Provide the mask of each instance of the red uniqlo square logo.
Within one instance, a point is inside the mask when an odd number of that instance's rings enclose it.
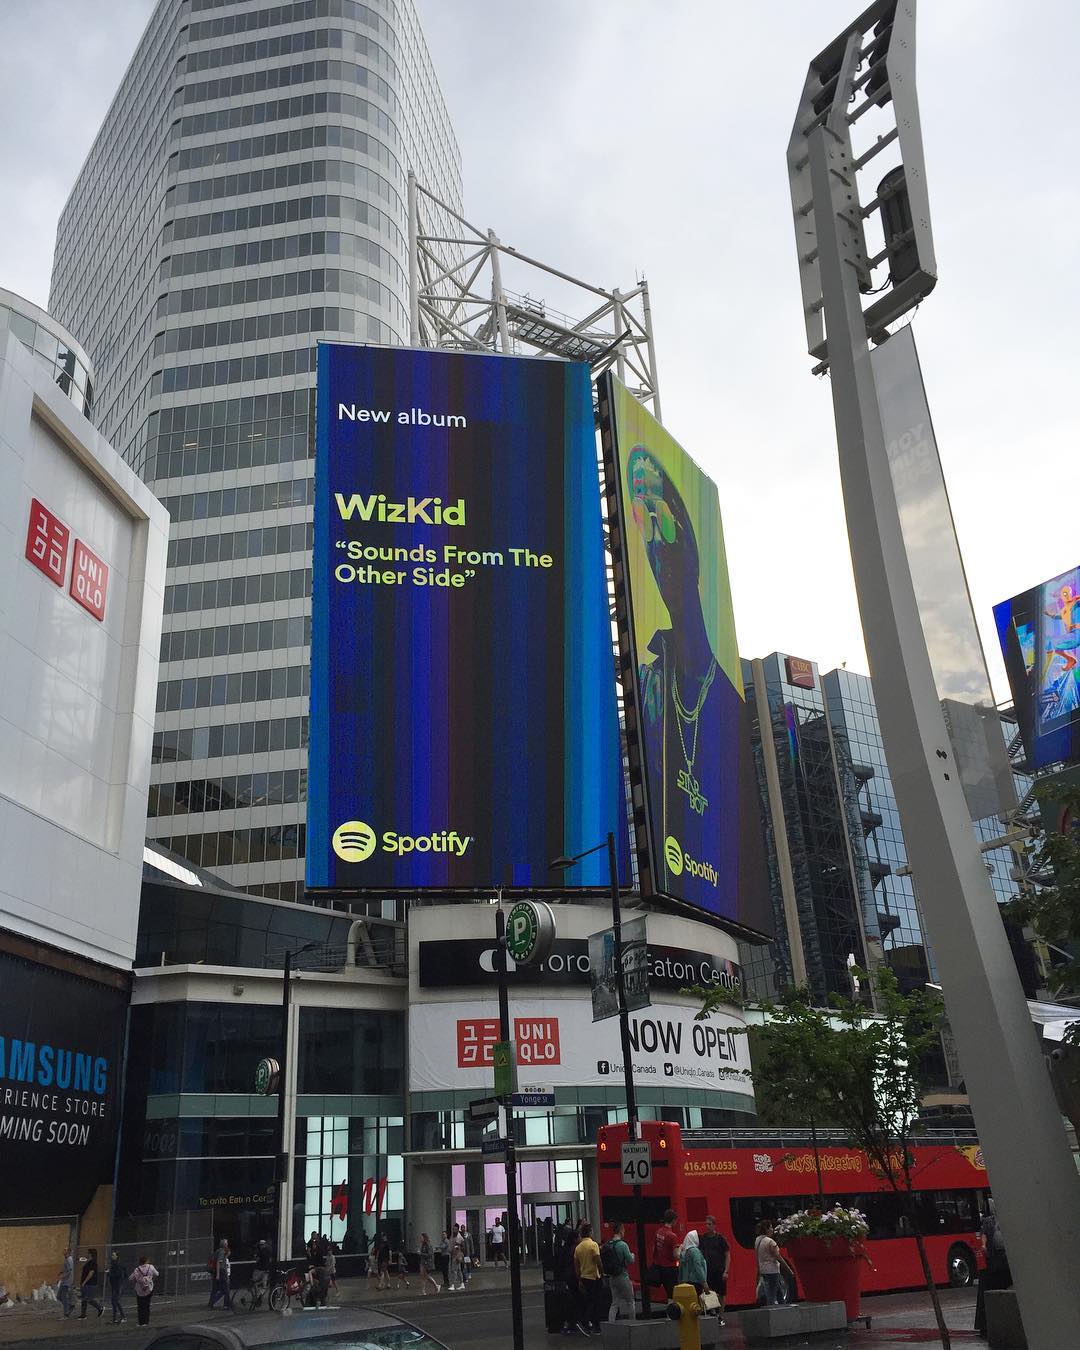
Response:
[[[457,1051],[459,1068],[491,1067],[493,1063],[493,1047],[499,1039],[499,1019],[457,1020]]]
[[[26,559],[59,586],[63,586],[66,573],[68,551],[71,531],[36,498],[32,500],[25,552]]]
[[[77,539],[75,543],[70,592],[72,597],[100,622],[104,619],[109,572],[109,566],[81,541]]]
[[[561,1064],[559,1018],[547,1017],[543,1018],[515,1018],[516,1060],[519,1066],[539,1066]]]

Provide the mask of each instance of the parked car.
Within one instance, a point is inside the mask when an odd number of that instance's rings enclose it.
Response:
[[[148,1343],[146,1350],[274,1350],[278,1347],[308,1346],[309,1350],[449,1350],[445,1345],[414,1325],[391,1314],[368,1308],[332,1307],[299,1311],[289,1316],[261,1314],[216,1324],[192,1324],[163,1330]]]

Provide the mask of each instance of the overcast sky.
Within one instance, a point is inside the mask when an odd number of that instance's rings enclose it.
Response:
[[[858,11],[848,0],[758,0],[417,0],[464,158],[466,215],[510,244],[599,285],[628,287],[647,274],[652,297],[665,425],[719,482],[741,650],[753,657],[777,648],[832,665],[866,669],[841,502],[829,387],[811,376],[805,346],[784,155],[807,63]],[[919,90],[940,283],[914,320],[923,370],[971,588],[999,698],[1007,696],[993,635],[992,604],[1080,561],[1077,495],[1077,227],[1080,222],[1074,89],[1080,6],[1047,0],[1034,9],[1006,0],[939,0],[920,9]],[[0,283],[46,305],[56,218],[153,5],[146,0],[0,0]]]

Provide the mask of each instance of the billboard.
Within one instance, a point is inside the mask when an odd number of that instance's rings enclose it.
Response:
[[[635,819],[643,889],[680,901],[739,927],[769,933],[772,925],[758,798],[754,778],[717,488],[683,449],[618,380],[608,374],[601,393],[608,478],[615,487],[620,559],[616,587],[621,619],[628,629],[622,676],[627,698],[632,780],[640,773],[644,789],[644,810]]]
[[[1027,758],[1031,769],[1080,760],[1080,567],[1076,567],[993,607],[996,625]]]
[[[0,951],[0,1149],[5,1165],[0,1214],[4,1219],[82,1213],[99,1186],[112,1184],[115,1159],[127,993]]]
[[[504,886],[564,888],[547,862],[626,828],[589,371],[585,364],[437,351],[319,344],[318,376],[307,885],[313,889],[484,889]],[[583,860],[572,876],[575,886],[608,885],[604,852]]]
[[[650,1008],[628,1015],[633,1079],[638,1087],[712,1089],[748,1098],[744,1109],[752,1109],[753,1088],[744,1019],[736,1012],[719,1012],[697,1022],[695,1006],[654,1002]],[[623,1065],[619,1025],[615,1020],[594,1023],[590,1000],[529,998],[515,998],[511,1012],[519,1078],[558,1087],[622,1087]],[[409,1075],[411,1091],[473,1090],[490,1094],[493,1050],[499,1038],[499,1019],[490,1000],[443,1003],[412,1003],[409,1013]]]

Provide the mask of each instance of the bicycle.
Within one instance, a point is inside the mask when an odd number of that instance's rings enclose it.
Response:
[[[276,1269],[270,1273],[267,1285],[263,1288],[252,1281],[232,1293],[232,1309],[237,1312],[252,1312],[265,1305],[273,1312],[282,1313],[288,1308],[293,1297],[303,1298],[306,1284],[306,1273],[300,1269],[287,1272]]]

